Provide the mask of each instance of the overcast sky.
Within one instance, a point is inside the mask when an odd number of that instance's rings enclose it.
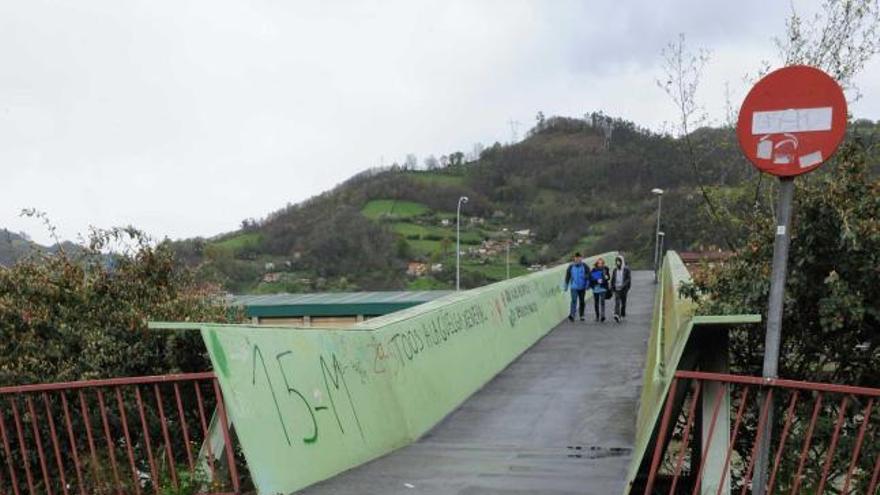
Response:
[[[36,220],[18,218],[19,209],[31,207],[46,211],[65,239],[94,226],[133,224],[158,237],[209,236],[235,229],[244,218],[257,217],[326,190],[362,169],[402,159],[408,152],[422,157],[472,149],[474,144],[511,141],[511,120],[521,122],[520,136],[534,123],[535,114],[577,116],[597,109],[657,130],[676,117],[670,103],[654,82],[660,75],[660,49],[683,31],[691,45],[713,50],[699,96],[712,118],[724,118],[724,83],[728,80],[736,107],[745,93],[744,74],[757,69],[762,59],[777,62],[771,37],[782,33],[789,2],[758,0],[730,2],[682,1],[412,1],[361,2],[126,0],[55,2],[31,0],[0,0],[0,226],[27,233],[42,243],[49,238]],[[880,119],[880,93],[873,91],[880,76],[880,65],[875,59],[856,81],[865,96],[850,107],[855,116]]]

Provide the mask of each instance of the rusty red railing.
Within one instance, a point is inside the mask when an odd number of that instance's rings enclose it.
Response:
[[[711,373],[680,371],[675,374],[666,399],[646,482],[631,493],[659,494],[749,493],[784,494],[880,494],[880,389]],[[758,451],[769,422],[771,435],[767,471],[762,478],[755,471]],[[755,479],[766,479],[764,487],[754,487]]]
[[[0,395],[0,495],[41,494],[52,495],[121,494],[158,494],[167,488],[206,493],[239,493],[240,489],[233,447],[220,388],[213,372],[1,387]],[[213,452],[211,435],[222,435],[222,452]],[[214,410],[214,418],[206,416]]]

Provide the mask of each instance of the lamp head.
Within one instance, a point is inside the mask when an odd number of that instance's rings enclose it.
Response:
[[[651,190],[652,193],[656,195],[662,195],[664,192],[664,190],[659,188],[655,188]]]

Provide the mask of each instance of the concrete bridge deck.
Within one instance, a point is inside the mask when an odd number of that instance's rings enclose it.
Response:
[[[417,494],[585,494],[605,495],[621,493],[634,440],[636,416],[646,347],[650,329],[655,288],[651,272],[634,272],[627,319],[622,325],[612,322],[613,299],[606,308],[609,318],[604,324],[593,321],[591,299],[587,322],[563,322],[416,443],[301,491],[307,494]]]

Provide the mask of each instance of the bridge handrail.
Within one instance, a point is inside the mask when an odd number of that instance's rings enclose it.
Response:
[[[636,434],[633,454],[627,475],[625,493],[629,493],[629,489],[639,472],[659,421],[669,388],[693,329],[699,325],[724,325],[754,323],[762,321],[758,315],[695,316],[695,302],[680,295],[679,290],[682,285],[691,281],[690,272],[676,251],[668,251],[664,256],[658,276],[658,286],[655,295],[654,311],[646,358],[636,426]]]
[[[0,387],[0,395],[20,393],[57,391],[99,387],[109,387],[127,385],[163,383],[213,379],[215,376],[213,371],[202,372],[128,377],[111,378],[35,384],[16,385]]]
[[[692,302],[679,297],[678,290],[681,284],[691,281],[690,275],[678,254],[670,250],[664,258],[658,277],[658,286],[655,295],[654,312],[645,365],[636,432],[636,447],[628,481],[633,479],[641,461],[640,455],[647,447],[670,382],[670,377],[667,371],[669,363],[674,372],[684,346],[682,336],[690,330],[688,325],[693,315],[694,306]]]
[[[111,492],[157,493],[168,488],[180,491],[189,480],[195,481],[202,492],[240,494],[239,480],[226,410],[219,384],[213,371],[191,373],[103,379],[0,387],[0,467],[0,481],[4,493],[84,493]],[[223,436],[223,447],[212,452],[209,429]]]
[[[675,489],[687,486],[702,487],[702,493],[726,493],[732,487],[742,486],[743,493],[760,478],[767,493],[799,493],[800,487],[822,494],[825,487],[835,487],[841,493],[875,493],[880,483],[880,457],[873,435],[879,426],[877,407],[880,389],[823,383],[693,371],[678,371],[674,375],[665,403],[657,440],[654,446],[646,483],[633,489],[633,493],[653,494],[661,487],[663,492],[680,493]],[[755,473],[760,444],[766,444],[770,453],[768,479]],[[768,420],[781,426],[769,441],[761,437]],[[697,408],[701,403],[704,416],[699,422]],[[671,427],[677,422],[684,425],[681,429]],[[711,388],[719,389],[724,393],[711,393]],[[690,451],[690,461],[683,462]]]

